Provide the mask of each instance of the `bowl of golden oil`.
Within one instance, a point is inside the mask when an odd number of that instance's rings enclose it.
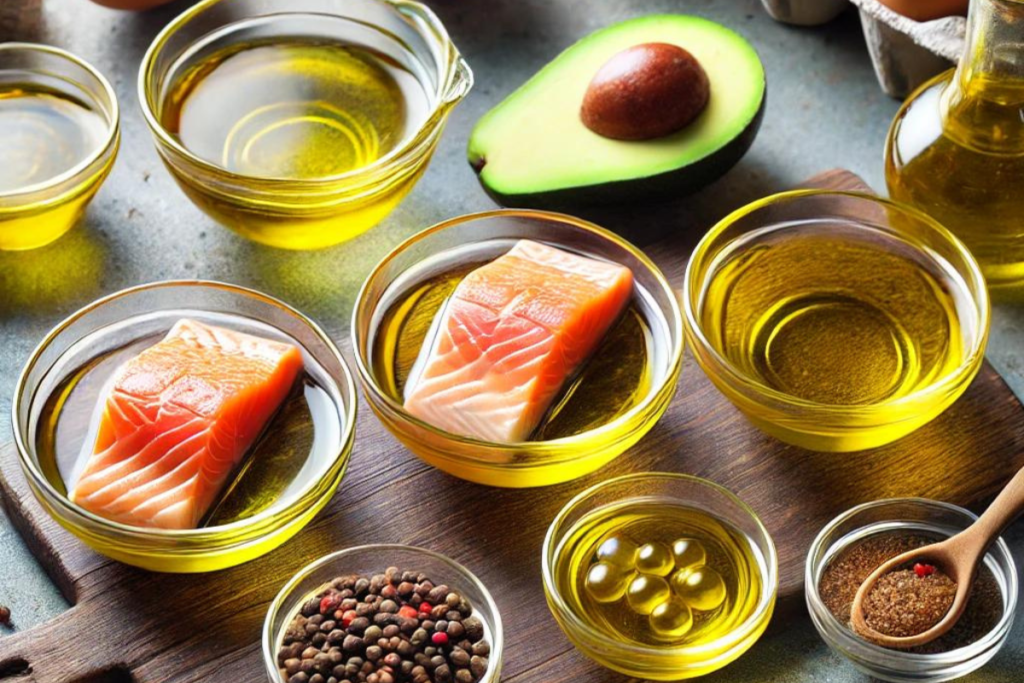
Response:
[[[883,445],[905,436],[938,416],[962,394],[982,365],[989,327],[989,299],[980,268],[965,246],[939,223],[913,208],[865,194],[812,191],[785,192],[756,202],[726,217],[706,235],[696,249],[687,269],[683,295],[687,334],[696,359],[714,383],[755,425],[784,441],[817,451],[854,451]]]
[[[555,484],[583,476],[610,462],[639,440],[663,414],[676,391],[683,355],[682,320],[676,297],[662,273],[641,251],[611,232],[583,220],[559,214],[534,211],[500,210],[455,218],[425,230],[395,248],[370,274],[355,303],[352,326],[357,372],[371,408],[389,431],[421,459],[455,476],[491,486],[528,487]],[[448,432],[412,415],[403,406],[403,391],[436,315],[464,275],[504,254],[521,239],[533,240],[586,256],[622,265],[633,272],[634,292],[626,310],[582,368],[564,386],[529,439],[519,443],[497,443]]]
[[[404,198],[427,167],[449,114],[471,87],[472,75],[434,13],[417,2],[379,0],[203,0],[170,23],[157,37],[142,62],[139,79],[140,101],[160,155],[183,191],[197,206],[219,222],[253,240],[281,248],[314,249],[341,243],[376,225]]]
[[[271,551],[299,532],[334,496],[346,471],[354,441],[356,398],[354,379],[335,344],[316,324],[286,304],[257,292],[232,285],[205,281],[169,281],[145,285],[115,293],[80,310],[54,328],[31,355],[16,386],[13,407],[14,434],[22,470],[42,507],[61,525],[98,552],[119,561],[153,571],[183,573],[213,571],[247,562]],[[99,516],[72,501],[69,493],[94,449],[97,409],[121,365],[158,341],[182,318],[292,344],[300,350],[304,366],[288,396],[246,455],[197,528],[173,529],[133,526]]]
[[[571,642],[584,654],[607,668],[643,680],[678,680],[705,675],[732,662],[750,648],[763,633],[773,613],[778,586],[777,558],[774,544],[756,514],[731,492],[709,481],[686,475],[663,473],[642,473],[623,476],[597,484],[569,501],[552,522],[544,542],[542,565],[543,582],[549,608]]]
[[[119,144],[119,110],[114,92],[107,80],[90,65],[65,51],[47,46],[21,43],[0,43],[0,142],[4,162],[0,166],[0,250],[26,250],[43,246],[59,238],[76,224],[112,167]]]

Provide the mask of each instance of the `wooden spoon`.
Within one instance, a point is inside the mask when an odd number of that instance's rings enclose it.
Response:
[[[968,528],[944,541],[903,553],[882,564],[861,585],[852,604],[851,625],[856,633],[867,640],[888,648],[907,649],[926,644],[947,633],[957,622],[965,609],[979,564],[990,546],[999,536],[1024,510],[1024,468],[1010,481],[980,518]],[[941,620],[927,630],[914,636],[900,637],[889,636],[876,631],[867,624],[864,612],[865,600],[881,576],[910,564],[918,562],[931,564],[955,581],[957,588],[953,603]]]

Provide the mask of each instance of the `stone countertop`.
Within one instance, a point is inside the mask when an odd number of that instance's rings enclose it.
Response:
[[[160,163],[139,110],[135,81],[141,56],[157,31],[190,3],[185,0],[146,14],[118,13],[81,0],[0,0],[0,40],[37,41],[64,47],[90,61],[112,81],[121,102],[123,138],[118,164],[80,226],[48,248],[26,253],[0,253],[0,414],[8,415],[16,376],[35,343],[60,319],[98,296],[132,285],[169,278],[209,278],[247,285],[283,299],[319,320],[336,338],[347,334],[353,296],[372,265],[400,240],[441,219],[494,206],[480,189],[463,156],[468,133],[477,118],[571,42],[607,24],[650,12],[691,12],[733,27],[754,42],[766,65],[769,84],[768,107],[761,134],[745,159],[726,177],[694,197],[646,215],[642,210],[590,212],[587,216],[608,227],[636,234],[651,219],[663,224],[650,229],[694,234],[750,200],[794,185],[816,172],[841,166],[857,172],[877,189],[883,189],[882,150],[888,125],[898,106],[877,87],[855,12],[824,28],[800,29],[775,24],[753,0],[430,0],[476,73],[477,88],[455,112],[430,171],[400,207],[380,227],[347,244],[319,252],[285,252],[250,243],[217,226],[185,199]],[[851,683],[868,680],[823,644],[806,617],[776,623],[750,653],[707,681]],[[23,629],[56,616],[67,607],[0,512],[0,602],[11,607],[17,628]],[[1024,307],[996,306],[989,357],[1019,396],[1024,396]],[[1019,680],[1024,666],[1024,626],[1019,625],[1007,646],[987,668],[963,680],[973,683]],[[1019,524],[1007,535],[1019,561],[1024,557],[1024,524]],[[0,442],[11,438],[9,421],[0,418]]]

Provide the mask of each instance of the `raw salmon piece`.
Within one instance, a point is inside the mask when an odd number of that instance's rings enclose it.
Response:
[[[536,428],[564,384],[595,349],[633,296],[633,275],[627,267],[583,257],[524,239],[505,255],[471,272],[462,280],[434,322],[433,338],[426,342],[407,385],[404,407],[408,412],[443,430],[494,442],[512,443],[525,441]]]
[[[73,502],[99,516],[133,526],[178,529],[196,528],[238,464],[290,391],[304,365],[300,351],[295,346],[189,320],[179,320],[165,338],[119,367],[104,405],[92,454],[69,496]]]

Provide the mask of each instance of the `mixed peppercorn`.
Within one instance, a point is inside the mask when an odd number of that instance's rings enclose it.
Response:
[[[354,575],[337,578],[304,604],[286,630],[278,655],[278,663],[284,682],[293,683],[477,683],[487,671],[490,648],[482,621],[474,615],[472,606],[464,596],[442,584],[436,586],[425,574],[399,570],[393,567],[383,573],[368,577]]]

